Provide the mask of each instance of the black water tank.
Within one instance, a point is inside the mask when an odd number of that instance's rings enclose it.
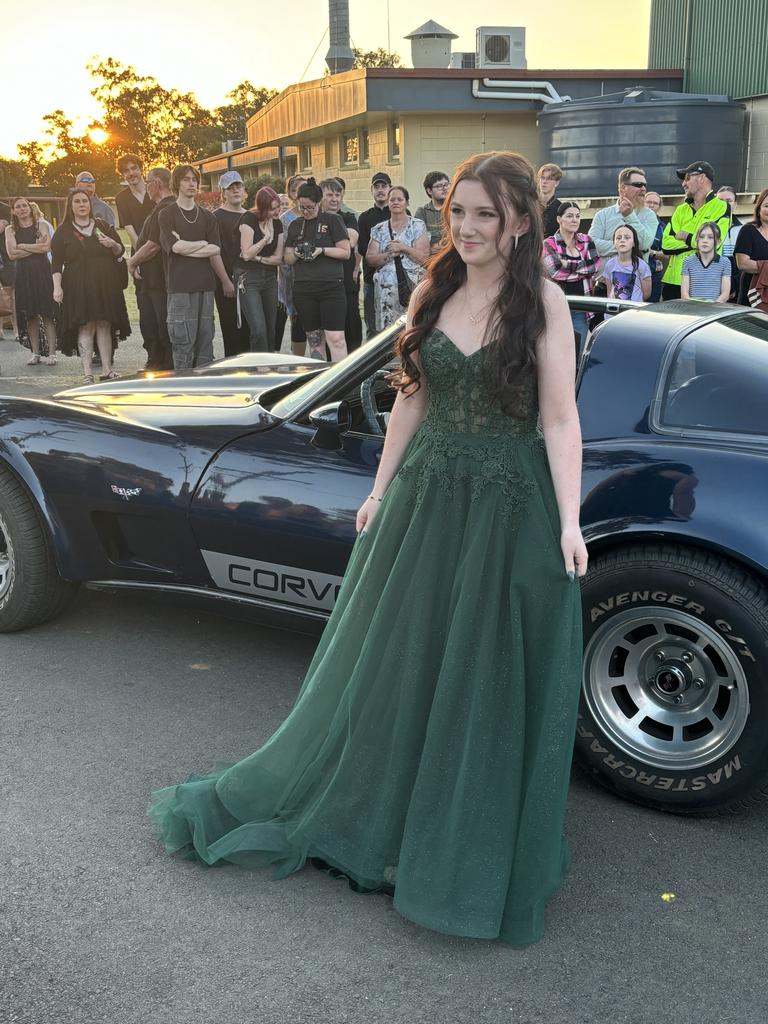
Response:
[[[674,171],[696,160],[706,160],[714,166],[717,185],[728,184],[740,191],[744,184],[746,159],[747,115],[745,106],[724,96],[662,92],[637,87],[623,92],[550,105],[538,114],[542,161],[557,163],[564,170],[564,179],[559,191],[563,196],[611,196],[616,194],[618,172],[625,166],[637,165],[645,170],[650,189],[666,194],[681,193],[681,184]]]

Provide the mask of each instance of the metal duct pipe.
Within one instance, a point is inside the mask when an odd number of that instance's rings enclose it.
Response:
[[[337,74],[351,69],[354,62],[354,57],[350,44],[349,17],[349,5],[348,0],[329,0],[329,38],[330,46],[325,59],[331,74]]]

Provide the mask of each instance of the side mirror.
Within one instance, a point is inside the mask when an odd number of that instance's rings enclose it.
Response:
[[[321,406],[309,412],[309,421],[316,431],[312,439],[312,444],[319,448],[326,450],[337,450],[341,448],[341,436],[351,428],[352,422],[351,408],[346,400],[341,401]]]

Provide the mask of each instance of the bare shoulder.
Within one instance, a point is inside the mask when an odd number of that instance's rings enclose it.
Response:
[[[560,315],[567,313],[568,305],[563,290],[553,281],[545,278],[542,282],[542,297],[544,304],[547,317],[549,319],[554,315]]]

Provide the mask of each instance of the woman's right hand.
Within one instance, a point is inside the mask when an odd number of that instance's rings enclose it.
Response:
[[[358,511],[356,519],[356,530],[358,534],[364,532],[371,524],[377,512],[380,502],[373,498],[369,497],[362,505]]]
[[[63,302],[63,289],[59,284],[58,286],[54,285],[53,292],[53,296],[54,302],[59,303]]]

